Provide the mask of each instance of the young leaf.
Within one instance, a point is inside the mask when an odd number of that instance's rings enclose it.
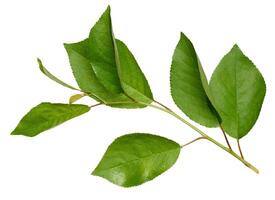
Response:
[[[54,127],[60,124],[73,118],[83,114],[89,111],[90,109],[87,105],[71,104],[48,103],[41,103],[35,107],[30,110],[21,120],[17,126],[11,134],[14,135],[21,135],[33,137],[44,131]]]
[[[213,74],[210,83],[210,89],[214,98],[214,103],[222,119],[222,126],[229,135],[235,138],[239,139],[246,135],[256,122],[264,99],[266,89],[264,80],[261,74],[253,63],[242,52],[237,45],[234,45],[230,52],[223,57]]]
[[[198,123],[205,126],[210,127],[216,127],[219,123],[217,114],[212,104],[209,99],[211,99],[211,95],[209,91],[208,84],[205,74],[201,66],[199,59],[191,42],[182,32],[181,36],[179,41],[174,52],[170,74],[170,80],[171,94],[175,103],[189,118]]]
[[[40,71],[49,78],[54,81],[65,87],[75,90],[79,90],[78,89],[64,82],[49,72],[43,65],[42,61],[38,58],[37,59],[37,63],[38,61]]]
[[[131,134],[125,135],[116,139],[108,148],[102,159],[92,174],[98,176],[102,177],[120,186],[127,187],[136,186],[144,183],[153,179],[167,170],[175,163],[179,155],[180,151],[180,145],[175,142],[160,136],[153,135],[140,133],[135,133]]]
[[[87,94],[83,93],[81,94],[76,94],[71,96],[69,100],[69,104],[72,104],[85,96],[87,96]]]
[[[132,54],[125,44],[121,41],[120,40],[116,40],[117,54],[117,66],[122,87],[126,94],[130,96],[133,99],[139,102],[141,102],[149,104],[152,102],[153,98],[152,93],[150,89],[150,87],[146,79],[137,62]]]

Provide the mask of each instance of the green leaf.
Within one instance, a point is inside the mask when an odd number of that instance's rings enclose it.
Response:
[[[131,73],[133,79],[141,81],[139,84],[130,85],[131,89],[123,89],[126,87],[123,78],[119,77],[118,68],[117,64],[119,59],[117,49],[115,46],[115,40],[112,31],[112,26],[110,14],[110,9],[109,6],[91,30],[88,38],[78,43],[64,44],[67,51],[74,76],[80,88],[86,93],[93,95],[102,102],[113,107],[132,108],[140,108],[146,106],[136,103],[137,99],[132,97],[136,97],[143,100],[147,96],[151,97],[151,91],[148,92],[149,87],[145,78],[135,61],[133,56],[126,47],[121,54],[125,59],[127,58],[128,63],[123,62],[123,75],[125,75],[126,67],[133,69],[135,73]],[[131,64],[131,66],[125,66],[125,64]],[[147,98],[145,102],[150,102]]]
[[[117,54],[117,66],[121,83],[122,86],[124,91],[133,99],[139,102],[141,102],[149,104],[152,102],[153,98],[152,93],[150,89],[150,87],[146,79],[137,62],[132,54],[125,44],[121,41],[120,40],[116,40]]]
[[[154,135],[139,133],[134,133],[132,134],[125,135],[116,139],[108,148],[102,159],[92,174],[98,176],[102,177],[120,186],[127,187],[136,186],[144,183],[153,179],[167,170],[175,163],[179,155],[181,149],[179,144],[166,138]]]
[[[214,127],[218,126],[219,122],[219,117],[212,104],[210,100],[212,98],[209,89],[208,82],[192,43],[182,32],[181,36],[179,41],[174,52],[170,74],[170,80],[171,94],[173,99],[175,103],[189,118],[198,123],[207,127]]]
[[[83,93],[81,94],[76,94],[71,96],[69,100],[69,104],[71,104],[77,101],[85,96],[87,96],[87,94]]]
[[[210,83],[210,89],[214,98],[214,104],[222,119],[222,125],[225,131],[232,137],[239,139],[246,135],[255,123],[259,115],[264,98],[266,90],[265,82],[261,74],[253,63],[242,52],[237,45],[234,45],[230,52],[223,57],[213,74]]]
[[[100,102],[104,102],[106,104],[114,107],[127,108],[136,108],[140,106],[127,97],[123,92],[118,93],[114,93],[107,90],[98,79],[93,69],[91,64],[91,60],[89,60],[89,43],[88,38],[78,43],[64,44],[68,54],[73,73],[76,80],[80,88],[91,97]]]
[[[71,104],[48,103],[41,103],[35,107],[30,110],[21,120],[17,126],[11,134],[14,135],[23,135],[33,137],[44,131],[54,127],[60,124],[73,118],[83,114],[89,111],[90,109],[87,105]]]
[[[87,93],[92,94],[106,104],[111,105],[115,107],[127,107],[132,106],[128,104],[133,104],[133,107],[137,107],[135,103],[125,95],[120,85],[118,74],[116,70],[114,46],[112,33],[110,13],[110,8],[108,7],[95,25],[90,32],[89,38],[77,43],[64,44],[68,54],[73,73],[80,88]]]
[[[108,99],[108,91],[104,87],[98,80],[94,72],[89,59],[88,60],[89,50],[89,44],[88,39],[87,39],[78,43],[66,44],[64,44],[65,49],[66,48],[74,76],[80,88],[86,93],[92,94],[105,103]]]
[[[114,38],[112,31],[112,25],[110,13],[110,6],[106,10],[102,15],[99,20],[94,26],[91,30],[89,36],[90,54],[91,54],[90,58],[92,67],[98,79],[105,88],[109,91],[113,93],[123,93],[123,90],[121,86],[119,76],[117,70],[115,56]]]
[[[79,90],[78,89],[64,82],[49,72],[44,66],[42,62],[38,57],[37,59],[37,63],[38,61],[40,71],[49,78],[54,81],[65,87],[75,90]]]

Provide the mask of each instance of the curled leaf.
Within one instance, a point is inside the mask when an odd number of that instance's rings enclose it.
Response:
[[[65,87],[75,90],[79,90],[78,89],[64,82],[55,76],[47,70],[44,66],[42,62],[38,57],[37,59],[37,63],[38,61],[40,71],[49,78],[54,81]]]

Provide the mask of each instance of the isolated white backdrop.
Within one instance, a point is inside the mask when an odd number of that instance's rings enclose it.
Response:
[[[109,1],[103,0],[91,1],[49,0],[45,1],[33,0],[1,0],[0,5],[0,79],[1,87],[0,110],[0,199],[7,200],[27,199],[31,200],[68,199],[153,199],[224,199],[274,199],[275,171],[274,96],[274,71],[275,33],[274,24],[275,14],[273,1],[262,0],[254,1],[235,0],[227,1],[202,0],[156,1],[149,0],[127,1],[117,0]],[[195,132],[169,116],[149,108],[138,110],[125,110],[102,107],[93,108],[91,112],[33,138],[9,135],[22,116],[32,107],[43,101],[58,102],[66,102],[74,92],[58,85],[45,77],[39,72],[35,57],[41,57],[49,70],[66,81],[75,84],[62,42],[74,42],[86,38],[90,29],[108,5],[111,4],[114,30],[116,37],[123,40],[134,54],[146,76],[156,99],[170,106],[180,112],[173,103],[169,91],[169,72],[172,54],[179,37],[180,30],[184,32],[192,41],[200,57],[206,72],[209,77],[223,55],[230,50],[233,44],[237,43],[247,56],[252,59],[264,76],[267,86],[267,93],[262,111],[258,121],[248,136],[241,140],[245,157],[260,169],[260,175],[255,174],[234,158],[207,141],[200,141],[183,149],[179,159],[173,167],[161,176],[141,186],[128,189],[121,188],[110,183],[103,179],[89,175],[113,139],[123,134],[133,132],[145,132],[158,134],[184,143],[197,136]],[[223,142],[222,134],[218,130],[201,128]],[[83,103],[93,104],[87,98]]]

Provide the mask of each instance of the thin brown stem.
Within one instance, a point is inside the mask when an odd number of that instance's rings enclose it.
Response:
[[[204,137],[199,137],[185,144],[181,145],[181,148],[185,147],[197,141],[203,139],[207,139]]]
[[[241,148],[240,143],[238,138],[237,141],[238,147],[240,154],[241,158],[244,159],[244,158]]]
[[[91,105],[90,108],[91,108],[98,106],[103,104],[101,103],[96,103],[98,104]]]
[[[220,129],[221,129],[224,136],[226,142],[230,150],[232,150],[231,146],[225,132],[222,126],[223,125],[220,125]]]

